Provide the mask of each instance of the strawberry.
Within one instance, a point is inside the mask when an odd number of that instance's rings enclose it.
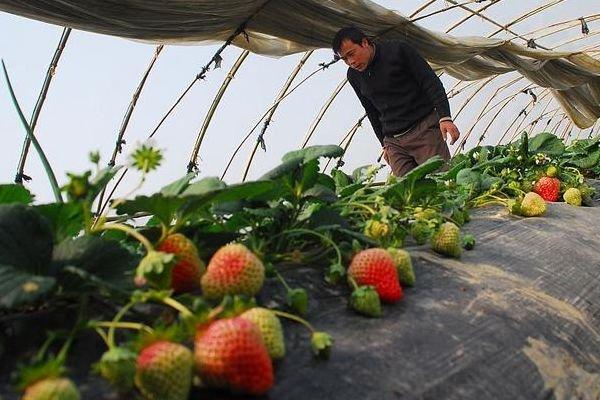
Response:
[[[396,267],[391,256],[385,249],[379,248],[372,248],[360,252],[353,257],[351,264],[348,270],[348,277],[354,279],[357,285],[372,285],[380,296],[381,301],[392,303],[398,301],[402,298],[402,289],[400,286]]]
[[[568,188],[563,195],[563,198],[565,201],[567,203],[574,206],[581,206],[582,202],[582,196],[580,190],[576,188]]]
[[[545,213],[547,207],[545,202],[543,198],[538,194],[533,192],[528,192],[524,197],[521,203],[520,208],[520,214],[526,217],[530,217],[539,216]]]
[[[200,326],[197,331],[195,341],[195,358],[196,368],[203,381],[210,385],[220,387],[227,387],[235,391],[258,395],[264,394],[273,386],[274,380],[272,363],[267,349],[255,324],[243,318],[235,317],[234,318],[218,320],[207,326]]]
[[[548,201],[553,202],[557,201],[559,197],[560,186],[560,182],[557,178],[545,176],[539,179],[535,184],[533,188],[533,191],[541,196],[544,200]]]
[[[263,264],[251,251],[241,244],[229,244],[220,248],[212,257],[207,268],[207,271],[202,278],[201,283],[204,297],[208,299],[219,299],[228,294],[232,295],[239,294],[254,296],[261,290],[265,276],[265,269]]]
[[[173,342],[165,341],[159,341],[153,343],[142,350],[137,358],[135,383],[145,399],[150,400],[187,400],[190,392],[192,380],[193,357],[192,353],[187,347]]]
[[[134,384],[134,378],[136,366],[136,362],[137,354],[126,348],[116,347],[105,352],[96,366],[98,373],[112,385],[122,392],[126,392],[132,389]]]
[[[282,359],[285,355],[285,344],[281,322],[274,312],[268,309],[259,307],[254,307],[239,316],[255,324],[259,330],[263,341],[267,349],[269,354],[272,359]]]
[[[205,270],[205,265],[199,257],[197,249],[193,242],[180,233],[177,233],[169,235],[158,244],[157,250],[166,253],[174,254],[177,262],[173,265],[171,275],[171,287],[177,292],[188,292],[199,288],[201,277]]]
[[[80,393],[70,379],[65,378],[55,377],[49,377],[36,382],[27,387],[21,399],[22,400],[80,400]]]
[[[387,223],[376,220],[368,220],[365,225],[364,232],[366,236],[376,240],[380,240],[388,236],[390,232],[390,228]]]
[[[398,272],[399,279],[402,285],[409,286],[414,286],[415,282],[415,276],[412,264],[411,256],[406,250],[393,248],[388,248],[387,251],[389,252],[393,259]]]
[[[431,240],[431,248],[437,253],[457,258],[460,257],[461,251],[460,228],[455,224],[451,222],[445,222],[433,236]]]
[[[382,314],[380,299],[377,292],[373,286],[359,286],[352,292],[349,303],[350,308],[356,311],[357,313],[372,317],[380,317]]]

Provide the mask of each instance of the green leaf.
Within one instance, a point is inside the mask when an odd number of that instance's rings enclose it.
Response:
[[[46,274],[51,259],[53,243],[52,230],[48,221],[32,208],[19,204],[0,205],[0,264],[12,266],[20,271],[44,275]]]
[[[341,171],[337,169],[335,169],[331,171],[331,173],[332,177],[338,190],[342,188],[347,186],[352,183],[352,178],[348,175]]]
[[[337,190],[336,189],[336,184],[333,178],[326,174],[320,173],[318,174],[317,183],[327,187],[333,191]]]
[[[319,184],[317,184],[308,190],[303,193],[303,198],[314,198],[318,199],[327,203],[332,203],[338,200],[338,198],[335,192],[329,188]]]
[[[138,258],[121,246],[119,242],[114,240],[106,240],[96,236],[87,235],[73,239],[68,239],[62,242],[55,248],[53,258],[53,266],[59,271],[67,266],[73,266],[87,273],[101,281],[108,282],[112,287],[127,288],[132,287],[133,272],[138,262]],[[79,282],[78,284],[89,284],[95,282]]]
[[[551,133],[547,132],[543,132],[529,139],[529,154],[544,153],[548,155],[560,155],[564,153],[565,147],[564,143],[562,140]]]
[[[583,157],[577,158],[572,159],[567,162],[574,165],[579,168],[588,169],[592,168],[597,165],[600,160],[600,148],[595,151],[590,153]]]
[[[216,177],[207,177],[189,186],[180,194],[185,197],[188,196],[205,195],[225,188],[226,186],[225,182]]]
[[[302,193],[309,189],[313,187],[316,182],[318,178],[319,166],[317,160],[312,160],[304,165],[303,164],[302,171],[302,176],[300,180],[300,187]]]
[[[4,265],[0,265],[0,308],[12,309],[24,305],[28,305],[37,301],[53,289],[56,282],[54,278],[35,275],[13,267]]]
[[[75,236],[82,230],[84,229],[84,221],[83,210],[81,204],[73,202],[67,203],[53,203],[35,206],[35,209],[42,215],[47,218],[51,225],[54,237],[56,242],[60,242],[65,239]]]
[[[294,160],[298,160],[307,163],[313,160],[316,160],[321,157],[329,157],[327,158],[339,157],[344,154],[344,150],[340,146],[334,145],[316,145],[314,146],[310,146],[303,149],[298,150],[289,152],[284,155],[282,159],[283,162]]]
[[[402,177],[398,182],[389,186],[389,187],[382,191],[382,195],[388,197],[392,195],[397,195],[406,200],[407,201],[411,198],[412,192],[416,182],[430,173],[438,170],[446,162],[439,156],[435,156],[415,168]]]
[[[299,168],[302,160],[300,159],[290,159],[292,160],[285,161],[281,164],[262,175],[259,179],[262,180],[274,180],[282,177],[295,170]]]
[[[197,173],[188,173],[183,177],[161,188],[160,193],[167,197],[180,195],[189,185],[190,181],[196,177]]]
[[[121,215],[124,214],[132,215],[141,212],[147,212],[152,214],[157,217],[160,221],[166,225],[169,225],[175,213],[184,203],[184,199],[180,198],[166,197],[159,193],[157,193],[149,197],[144,195],[135,197],[133,200],[128,200],[121,203],[116,207],[117,214]]]
[[[91,203],[106,186],[115,175],[121,168],[121,166],[114,167],[108,167],[103,169],[99,171],[95,177],[91,181],[91,186],[87,196],[87,198]]]
[[[8,204],[13,203],[30,204],[33,200],[33,196],[23,185],[17,184],[4,184],[0,186],[0,204]]]

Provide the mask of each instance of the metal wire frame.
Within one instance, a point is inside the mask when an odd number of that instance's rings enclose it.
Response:
[[[64,28],[61,37],[49,66],[37,100],[29,124],[32,134],[34,132],[39,116],[47,95],[52,80],[55,74],[56,69],[71,32],[71,28]],[[31,179],[24,174],[25,165],[31,143],[31,139],[28,134],[24,140],[15,178],[15,183],[22,184],[24,177],[26,180]]]
[[[306,137],[302,146],[303,149],[316,129],[330,105],[340,92],[345,83],[344,81],[334,91],[326,102],[321,111],[311,125],[312,127]],[[243,180],[245,180],[248,174],[249,168],[257,149],[258,141],[252,151],[246,166],[243,176]],[[412,19],[420,12],[426,9],[430,5],[436,1],[432,0],[425,5],[421,7],[411,14],[409,18],[413,21],[421,18]],[[234,154],[230,160],[223,173],[222,178],[223,178],[232,162],[233,159],[240,148],[240,145],[234,152]],[[279,103],[285,97],[284,92],[281,92],[281,98],[275,102],[275,107],[272,107],[271,116]],[[423,18],[445,11],[446,10],[437,11],[422,17]],[[263,131],[259,137],[261,136],[268,125],[268,121],[264,124]],[[378,35],[379,36],[390,30],[388,29]],[[301,61],[299,65],[301,65],[305,62]],[[243,139],[247,140],[248,136]],[[467,3],[471,3],[474,1],[470,1]],[[255,129],[253,129],[249,134]]]
[[[156,46],[156,48],[152,58],[137,87],[132,96],[132,99],[128,107],[124,116],[118,133],[117,138],[113,152],[107,166],[111,167],[115,165],[117,155],[122,152],[122,147],[125,143],[124,136],[130,120],[140,95],[149,75],[164,47],[163,45]],[[97,213],[100,213],[101,208],[106,190],[106,186],[100,193],[97,205]]]
[[[214,114],[223,96],[237,72],[246,59],[250,52],[247,50],[242,51],[226,76],[212,102],[197,136],[187,167],[187,172],[190,173],[198,169],[197,160],[201,145]]]
[[[262,130],[258,136],[248,160],[243,174],[242,181],[245,181],[249,171],[252,162],[258,148],[259,144],[266,150],[263,137],[270,122],[281,100],[285,95],[291,85],[308,59],[313,53],[313,51],[308,51],[301,59],[287,79],[280,91],[275,101],[274,107],[271,108],[264,122]]]
[[[581,25],[580,18],[584,18],[588,23],[600,19],[600,14],[591,14],[575,19],[570,19],[559,22],[540,28],[536,29],[525,34],[522,36],[530,36],[538,40],[573,28],[579,28]],[[539,33],[549,29],[555,29],[540,35]]]
[[[260,13],[271,0],[265,0],[253,13],[244,20],[219,48],[208,62],[188,85],[172,106],[162,118],[154,129],[147,138],[152,138],[156,133],[163,123],[182,100],[198,81],[203,80],[213,64],[217,65],[222,59],[220,55],[233,41],[238,35],[245,33],[246,26],[256,15]],[[117,188],[124,178],[129,169],[125,168],[114,185],[108,197],[98,211],[98,215],[102,214],[108,205]]]
[[[499,92],[517,82],[523,79],[523,77],[518,77],[497,88],[495,92],[489,97],[487,101],[482,108],[479,114],[474,123],[464,136],[459,145],[455,150],[454,155],[456,155],[459,150],[463,149],[471,133],[475,126],[484,114],[487,108],[492,101]],[[460,109],[455,118],[456,119],[460,113],[466,106],[469,102],[473,100],[478,92],[494,78],[495,78],[499,75],[497,75],[482,83],[482,84],[474,94],[470,97],[467,100]]]

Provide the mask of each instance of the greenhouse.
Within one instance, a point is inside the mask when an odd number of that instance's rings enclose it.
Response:
[[[181,400],[194,399],[600,399],[600,39],[600,6],[590,0],[405,0],[188,0],[184,1],[128,0],[0,0],[0,59],[0,128],[6,138],[0,155],[0,399],[48,400],[111,399]]]

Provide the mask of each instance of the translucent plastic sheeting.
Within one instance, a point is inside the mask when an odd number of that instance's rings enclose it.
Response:
[[[281,56],[312,49],[329,47],[335,32],[341,27],[353,25],[362,29],[368,34],[385,38],[400,38],[410,43],[437,69],[442,69],[459,80],[474,80],[513,71],[517,71],[539,86],[551,88],[553,95],[578,127],[585,128],[592,126],[600,116],[600,61],[584,53],[555,52],[529,48],[505,40],[480,37],[457,37],[428,30],[410,21],[406,17],[367,0],[176,0],[170,1],[148,0],[27,0],[0,0],[0,10],[51,23],[99,33],[158,43],[195,43],[224,41],[242,25],[245,32],[234,39],[233,44],[259,54]]]

